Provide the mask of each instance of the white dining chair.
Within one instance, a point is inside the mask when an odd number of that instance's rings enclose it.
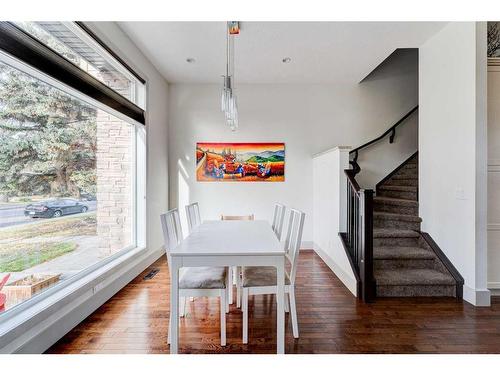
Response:
[[[185,206],[186,212],[189,233],[191,233],[192,229],[200,225],[201,223],[201,219],[198,202],[196,202]]]
[[[227,302],[228,284],[228,273],[226,267],[183,267],[179,273],[179,317],[185,316],[186,297],[220,297],[220,325],[221,345],[226,346],[226,314],[229,309]],[[181,243],[183,238],[178,209],[173,209],[161,215],[161,222],[164,238],[167,261],[171,265],[170,251]],[[169,317],[169,332],[167,341],[170,345],[170,331],[172,322]]]
[[[281,240],[282,231],[283,227],[286,208],[284,205],[280,204],[276,203],[278,204],[275,204],[273,217],[272,228],[278,239],[279,240]]]
[[[241,268],[237,266],[236,267],[232,267],[232,271],[230,272],[230,276],[229,278],[231,283],[228,285],[235,285],[237,293],[236,296],[236,304],[237,308],[241,308]],[[249,215],[238,216],[232,215],[221,215],[221,220],[254,220],[254,213]],[[232,287],[231,287],[228,294],[229,298],[229,304],[233,304],[233,298]]]
[[[290,311],[291,316],[293,336],[298,339],[299,334],[296,307],[295,294],[295,281],[297,269],[299,251],[301,242],[305,213],[295,209],[291,209],[286,238],[284,244],[286,260],[290,263],[290,272],[285,271],[285,312]],[[266,267],[252,266],[252,267],[242,267],[242,301],[243,323],[243,343],[248,343],[248,299],[249,295],[271,294],[277,294],[277,279],[275,267]]]

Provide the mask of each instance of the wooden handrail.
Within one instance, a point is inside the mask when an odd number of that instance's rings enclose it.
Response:
[[[355,179],[355,173],[353,169],[348,169],[344,170],[345,174],[346,174],[348,183],[351,185],[355,192],[359,195],[359,192],[361,189],[358,183]]]
[[[395,135],[396,128],[401,124],[411,115],[417,110],[419,106],[417,105],[412,109],[393,125],[381,135],[378,137],[354,149],[349,152],[349,156],[354,155],[350,163],[353,167],[354,175],[360,172],[361,168],[357,162],[359,151],[381,140],[387,136],[390,135],[389,139],[389,143],[393,144]]]

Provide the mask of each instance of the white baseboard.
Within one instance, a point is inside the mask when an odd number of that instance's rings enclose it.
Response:
[[[67,333],[136,277],[165,253],[161,248],[155,251],[144,251],[139,254],[127,254],[108,265],[96,271],[97,276],[87,275],[90,281],[82,280],[81,286],[65,293],[63,288],[61,297],[46,307],[42,314],[36,314],[0,337],[0,353],[42,353],[55,343]],[[76,280],[75,284],[81,282]]]
[[[314,248],[314,242],[312,241],[302,241],[301,244],[300,249],[303,250],[310,250]]]
[[[356,297],[357,295],[357,282],[355,278],[347,273],[324,251],[320,248],[317,244],[313,243],[313,249],[321,258],[342,282],[352,294]]]
[[[490,290],[491,296],[500,296],[500,282],[488,282],[488,289]]]
[[[475,289],[465,285],[463,287],[463,299],[468,302],[475,306],[491,306],[491,294],[490,290],[486,289]]]

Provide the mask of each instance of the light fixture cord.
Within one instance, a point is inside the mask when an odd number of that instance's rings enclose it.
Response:
[[[230,57],[230,38],[229,27],[229,23],[227,23],[226,26],[226,59],[227,57],[226,66],[226,76],[229,77],[229,73]]]

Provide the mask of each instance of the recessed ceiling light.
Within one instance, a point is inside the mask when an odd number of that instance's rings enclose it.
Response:
[[[195,61],[195,59],[190,57],[188,58],[186,58],[186,62],[189,63],[194,63]]]
[[[285,63],[289,63],[291,62],[291,58],[290,57],[286,57],[282,59],[282,62]]]

